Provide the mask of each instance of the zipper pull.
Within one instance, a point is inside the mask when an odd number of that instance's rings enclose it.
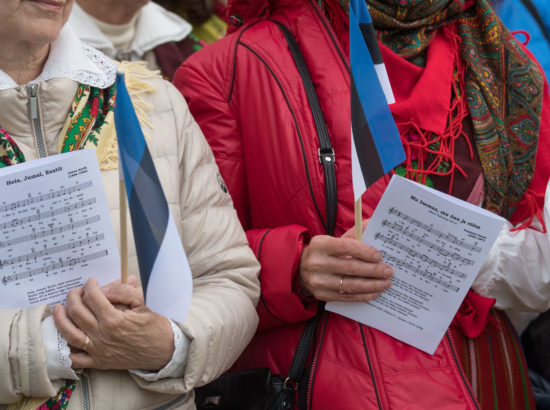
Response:
[[[37,91],[38,87],[37,84],[32,84],[28,86],[29,97],[30,107],[30,111],[31,119],[35,120],[38,119],[38,106]]]

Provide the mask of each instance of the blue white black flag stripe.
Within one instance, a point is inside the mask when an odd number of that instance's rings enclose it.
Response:
[[[146,304],[153,311],[183,323],[189,309],[192,291],[192,276],[184,250],[149,151],[126,87],[123,74],[117,74],[117,93],[115,111],[115,123],[119,148],[119,166],[123,171],[140,273]]]
[[[388,97],[394,99],[383,63],[378,65],[385,75],[387,91],[383,89],[364,35],[368,35],[375,61],[381,61],[380,50],[376,41],[376,36],[364,0],[352,0],[350,6],[350,56],[352,73],[351,90],[352,156],[352,171],[355,196],[359,198],[366,189],[393,168],[405,160],[405,155],[398,131],[388,106]],[[361,17],[359,21],[356,12]]]
[[[394,95],[390,84],[388,74],[384,64],[375,29],[367,7],[364,1],[360,6],[356,8],[356,16],[361,33],[366,44],[373,63],[378,78],[388,104],[393,104],[395,101]]]

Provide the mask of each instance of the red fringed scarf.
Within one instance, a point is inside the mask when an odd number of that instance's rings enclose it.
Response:
[[[480,163],[483,171],[484,207],[505,217],[515,224],[522,222],[521,228],[531,225],[535,214],[540,217],[544,202],[544,194],[550,170],[545,159],[548,152],[546,139],[539,142],[543,94],[543,79],[540,69],[504,27],[486,1],[434,0],[429,2],[414,0],[367,0],[380,40],[389,47],[383,53],[397,101],[392,108],[408,156],[402,170],[406,176],[431,185],[434,178],[449,177],[448,192],[452,191],[456,174],[468,177],[467,173],[456,160],[456,143],[467,144],[471,159]],[[463,127],[467,118],[474,126],[469,135]],[[535,174],[535,157],[538,161]]]

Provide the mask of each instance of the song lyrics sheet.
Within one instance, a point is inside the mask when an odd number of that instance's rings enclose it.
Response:
[[[431,354],[435,351],[475,278],[504,223],[504,219],[481,208],[398,176],[394,176],[368,225],[363,237],[365,243],[381,251],[384,262],[392,266],[395,272],[392,287],[370,303],[348,303],[334,302],[327,304],[327,309],[341,314],[373,327]]]
[[[94,149],[88,149],[45,158],[0,169],[0,308],[16,308],[45,303],[64,303],[69,291],[84,284],[89,277],[95,277],[102,285],[117,279],[120,275],[120,264],[117,246]]]

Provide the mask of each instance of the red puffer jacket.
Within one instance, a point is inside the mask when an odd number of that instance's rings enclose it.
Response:
[[[261,277],[262,294],[259,306],[260,328],[254,339],[235,365],[236,369],[266,366],[276,373],[287,374],[306,319],[316,314],[316,304],[299,297],[297,278],[301,252],[311,236],[326,233],[327,209],[323,168],[318,159],[319,141],[303,84],[283,34],[273,21],[286,25],[296,38],[312,78],[334,150],[338,199],[335,235],[339,236],[354,225],[353,199],[350,157],[350,81],[348,20],[337,0],[327,0],[323,12],[315,0],[229,0],[229,10],[233,22],[243,22],[240,27],[231,27],[228,36],[192,56],[177,72],[174,82],[187,99],[190,109],[210,143],[252,248],[262,264]],[[454,332],[448,332],[433,357],[377,331],[335,314],[325,313],[321,320],[312,357],[312,369],[307,388],[307,409],[479,409],[480,405],[468,380],[476,368],[468,363],[470,374],[466,374],[461,356],[467,347]],[[372,212],[375,203],[364,203],[365,218]],[[525,379],[515,381],[525,387]],[[507,370],[496,367],[496,372]]]

